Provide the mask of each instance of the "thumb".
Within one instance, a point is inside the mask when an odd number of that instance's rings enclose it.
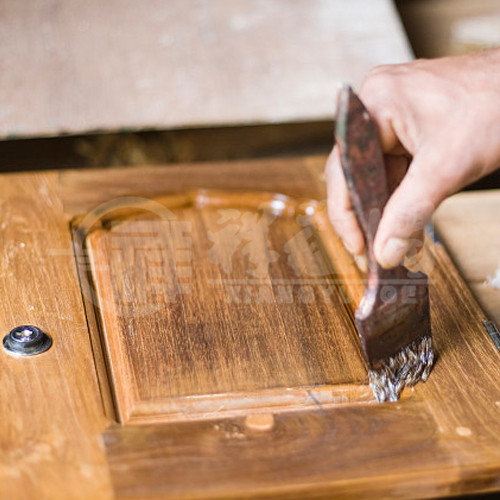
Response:
[[[430,160],[428,154],[420,154],[414,158],[404,178],[389,199],[384,209],[377,231],[374,244],[375,258],[383,268],[392,268],[399,264],[412,246],[414,234],[422,231],[435,210],[450,192],[451,183],[439,177],[438,173],[442,163]]]

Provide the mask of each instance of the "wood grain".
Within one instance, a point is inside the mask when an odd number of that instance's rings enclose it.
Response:
[[[18,325],[29,324],[37,325],[51,335],[54,343],[50,350],[38,356],[25,358],[12,358],[3,349],[0,353],[0,416],[0,499],[42,498],[47,499],[66,499],[111,498],[111,489],[108,468],[100,436],[107,424],[102,412],[102,406],[88,332],[66,218],[58,193],[56,174],[39,174],[3,176],[0,185],[1,224],[0,287],[2,294],[0,305],[0,329],[2,336]]]
[[[235,411],[200,419],[199,408],[178,390],[177,402],[184,400],[183,414],[166,423],[161,413],[154,419],[156,399],[146,399],[138,407],[144,420],[121,425],[114,410],[112,366],[108,366],[99,314],[82,302],[83,281],[79,284],[70,223],[91,213],[104,214],[112,200],[129,195],[165,203],[170,195],[182,201],[183,193],[205,189],[278,192],[292,199],[324,200],[323,157],[191,165],[13,175],[2,175],[0,194],[2,213],[1,235],[5,250],[0,258],[0,278],[4,297],[0,322],[5,333],[18,324],[32,323],[46,329],[54,338],[53,348],[36,358],[15,359],[0,351],[2,421],[0,425],[0,498],[242,498],[296,498],[431,497],[500,490],[500,355],[481,324],[485,316],[441,245],[428,241],[421,266],[429,273],[433,332],[439,359],[427,383],[406,391],[398,403],[375,404],[362,381],[302,387],[287,388],[255,386],[244,392],[259,404]],[[123,198],[110,204],[115,208],[107,224],[91,220],[96,245],[103,250],[109,234],[137,223],[153,229],[158,220],[140,210],[121,210]],[[143,380],[137,363],[138,383],[133,398],[159,389],[150,371]],[[352,278],[354,264],[347,254],[340,252],[331,260]],[[329,365],[315,366],[308,376],[328,375]],[[240,393],[227,392],[226,405],[239,401]],[[345,373],[355,374],[356,360],[349,358]],[[334,243],[324,251],[333,256],[336,247]]]
[[[346,80],[358,85],[370,67],[380,64],[406,62],[412,56],[391,0],[328,0],[311,0],[307,2],[237,0],[168,1],[148,0],[147,4],[121,0],[26,0],[22,2],[3,1],[0,6],[2,43],[0,49],[2,118],[0,122],[0,137],[28,137],[115,130],[163,129],[221,125],[312,121],[331,118],[334,108],[333,97],[337,83]]]
[[[185,423],[107,429],[105,440],[116,485],[118,497],[155,498],[231,498],[238,489],[248,498],[274,498],[278,493],[285,497],[299,498],[351,496],[355,499],[359,495],[372,498],[382,492],[386,494],[399,490],[401,495],[416,496],[422,491],[440,491],[433,485],[414,489],[406,487],[398,477],[397,486],[389,480],[377,482],[376,478],[390,470],[392,477],[404,476],[409,467],[413,470],[414,479],[426,480],[432,467],[452,463],[452,457],[438,443],[436,425],[421,403],[409,401],[398,410],[381,405],[328,409],[318,406],[315,410],[274,415],[274,427],[268,432],[258,432],[248,427],[242,418],[193,424]],[[132,466],[143,482],[139,483],[130,472]],[[379,436],[391,436],[386,442]]]
[[[133,205],[125,200],[101,216],[99,227],[86,227],[75,225],[75,232],[87,232],[84,243],[98,308],[121,421],[167,418],[192,418],[267,406],[281,407],[302,404],[306,390],[296,399],[290,391],[304,387],[327,386],[331,401],[338,401],[346,391],[336,385],[361,384],[367,377],[349,310],[351,299],[339,290],[344,278],[332,266],[333,256],[327,253],[328,245],[342,251],[340,242],[331,230],[324,205],[312,200],[295,200],[279,194],[201,190]],[[366,400],[369,388],[360,386],[360,396]],[[276,388],[287,389],[284,398]],[[363,289],[359,275],[355,285]],[[354,401],[355,389],[347,400]]]
[[[171,498],[229,498],[236,489],[244,490],[247,497],[272,498],[278,490],[284,496],[370,498],[374,496],[389,497],[429,498],[460,494],[466,491],[492,491],[500,488],[500,459],[497,421],[500,415],[500,390],[494,378],[499,371],[500,355],[482,327],[484,316],[453,266],[443,247],[429,242],[421,264],[430,275],[433,333],[439,359],[427,383],[418,385],[397,404],[342,406],[329,407],[319,403],[315,409],[303,414],[275,413],[272,430],[263,436],[252,431],[240,420],[234,418],[229,426],[226,422],[205,424],[203,435],[195,437],[191,447],[177,448],[178,435],[192,435],[200,430],[199,424],[190,423],[108,429],[106,436],[112,472],[119,497],[160,498],[167,495]],[[192,474],[189,466],[182,472],[175,467],[180,454],[188,465],[202,459],[206,475]],[[127,472],[137,466],[137,477],[148,477],[147,490]],[[303,444],[303,432],[311,432],[315,437],[306,437]],[[353,432],[352,437],[344,441],[346,434]],[[192,485],[186,493],[185,484]],[[156,467],[150,463],[153,455]]]

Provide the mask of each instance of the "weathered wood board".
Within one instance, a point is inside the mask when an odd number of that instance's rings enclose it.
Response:
[[[220,125],[312,121],[332,118],[335,104],[333,97],[338,82],[347,80],[357,85],[373,65],[409,61],[412,56],[398,16],[391,0],[314,0],[302,1],[276,0],[149,0],[142,2],[127,0],[26,0],[19,2],[5,0],[0,3],[0,69],[0,137],[29,137],[111,130],[163,129]]]
[[[436,229],[445,246],[449,249],[449,253],[464,279],[479,301],[490,319],[500,325],[500,263],[500,190],[476,191],[460,193],[448,199],[438,208],[434,221]],[[495,279],[496,289],[492,284]]]
[[[422,266],[429,272],[433,332],[439,359],[427,383],[405,391],[399,403],[376,404],[367,386],[348,306],[339,294],[331,294],[327,308],[317,296],[320,286],[312,281],[347,279],[346,297],[360,298],[360,275],[322,215],[325,195],[323,173],[324,157],[88,171],[65,171],[1,176],[0,197],[4,216],[0,232],[4,245],[0,281],[4,294],[0,324],[5,333],[18,324],[36,324],[53,336],[54,347],[38,357],[19,359],[0,352],[2,423],[0,427],[0,496],[7,498],[130,498],[351,497],[432,497],[500,489],[500,355],[481,323],[486,318],[440,244],[428,241]],[[210,288],[208,279],[221,280],[230,261],[233,280],[267,280],[269,302],[250,295],[249,303],[228,301],[217,287]],[[279,302],[273,279],[292,281],[297,290],[307,285],[313,289],[314,301],[302,302],[292,293],[292,304]],[[214,245],[220,230],[245,235],[233,254],[228,235],[220,246]],[[245,221],[262,221],[245,234]],[[168,295],[173,282],[181,293]]]

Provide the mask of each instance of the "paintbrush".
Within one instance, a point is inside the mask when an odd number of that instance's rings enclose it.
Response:
[[[434,358],[431,337],[429,301],[427,276],[420,272],[411,272],[403,266],[388,270],[381,268],[374,258],[373,243],[382,211],[389,197],[383,154],[376,125],[358,97],[349,86],[344,86],[339,92],[335,136],[340,152],[341,162],[352,202],[360,227],[364,233],[368,263],[367,281],[364,295],[355,314],[355,322],[368,368],[369,382],[377,401],[397,401],[403,388],[426,380],[432,368]]]

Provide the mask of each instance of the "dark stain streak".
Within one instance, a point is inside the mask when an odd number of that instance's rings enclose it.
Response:
[[[314,395],[310,390],[307,390],[307,393],[311,400],[315,403],[319,410],[324,411],[324,409],[321,403]]]

